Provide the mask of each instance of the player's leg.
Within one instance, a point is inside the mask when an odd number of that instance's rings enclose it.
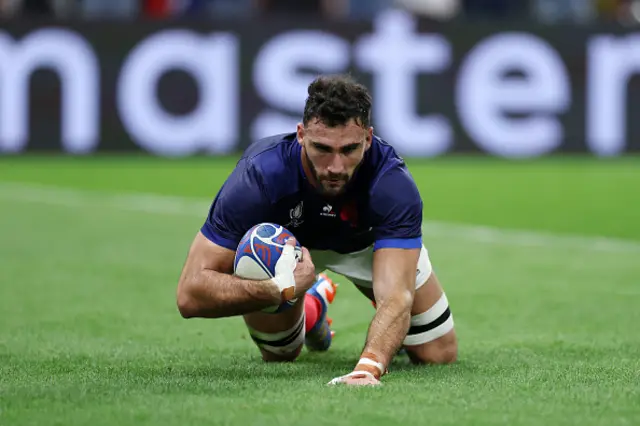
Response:
[[[446,295],[435,273],[432,272],[424,284],[416,290],[411,315],[411,325],[404,342],[404,346],[411,360],[416,363],[435,364],[445,364],[454,362],[457,358],[458,347],[456,334],[452,315]]]
[[[446,295],[432,267],[427,250],[423,247],[420,255],[416,277],[416,289],[411,314],[411,324],[403,344],[411,360],[416,363],[435,364],[444,364],[454,362],[457,358],[457,339],[454,327],[453,318]],[[358,289],[373,301],[374,297],[372,287],[365,282],[357,282]]]
[[[249,314],[243,316],[251,337],[261,351],[263,360],[270,362],[285,361],[293,361],[300,354],[303,344],[307,344],[308,349],[321,351],[329,348],[332,338],[332,333],[329,328],[330,322],[327,316],[327,307],[335,299],[336,285],[324,275],[320,274],[317,281],[304,297],[299,299],[292,307],[282,312],[276,313],[257,312]]]
[[[416,279],[416,290],[411,315],[411,326],[403,343],[409,355],[414,362],[439,364],[454,362],[457,356],[457,340],[454,328],[453,319],[446,296],[432,268],[427,249],[423,247],[419,258]],[[372,276],[373,253],[371,248],[360,252],[337,256],[333,256],[326,261],[328,269],[344,276],[353,282],[360,291],[372,301],[375,300],[373,291]]]
[[[332,320],[328,316],[328,307],[333,301],[335,297],[337,289],[337,284],[323,273],[319,273],[317,281],[312,288],[308,290],[305,296],[305,319],[306,329],[305,344],[308,349],[312,351],[325,351],[329,349],[333,338],[334,333],[331,329]]]
[[[263,312],[256,312],[244,315],[243,317],[251,337],[260,350],[263,360],[268,361],[291,361],[295,360],[301,351],[305,336],[304,299],[299,299],[291,308],[283,312],[274,314]]]

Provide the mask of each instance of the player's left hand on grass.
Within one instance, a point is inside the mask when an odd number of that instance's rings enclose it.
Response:
[[[380,363],[376,355],[370,352],[363,352],[363,353],[357,364],[352,372],[342,376],[335,378],[326,384],[333,385],[342,384],[352,386],[376,386],[381,385],[380,377],[388,372],[384,364]]]
[[[327,384],[330,385],[336,385],[341,384],[351,386],[374,386],[381,385],[380,380],[376,378],[373,374],[367,371],[354,371],[350,373],[333,379]]]

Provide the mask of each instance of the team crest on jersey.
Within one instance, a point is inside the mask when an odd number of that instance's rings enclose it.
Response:
[[[303,203],[302,201],[296,206],[290,210],[290,217],[291,221],[285,226],[292,227],[296,227],[302,224],[303,222],[302,218],[303,212]]]

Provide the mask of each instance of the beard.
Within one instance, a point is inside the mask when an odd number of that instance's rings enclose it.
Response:
[[[345,173],[338,174],[330,173],[320,174],[311,161],[305,149],[304,154],[312,176],[318,185],[317,189],[320,194],[333,197],[341,195],[345,192],[351,177]]]

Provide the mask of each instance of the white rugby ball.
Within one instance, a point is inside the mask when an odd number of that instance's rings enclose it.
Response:
[[[245,233],[237,248],[234,263],[234,274],[243,278],[255,280],[266,280],[275,277],[275,266],[288,239],[295,236],[283,226],[266,222],[255,225]],[[266,308],[262,311],[270,313],[277,313],[282,312],[290,308],[295,304],[296,300],[290,300],[280,305]],[[300,244],[296,241],[296,249],[297,258],[300,259],[302,254]]]

